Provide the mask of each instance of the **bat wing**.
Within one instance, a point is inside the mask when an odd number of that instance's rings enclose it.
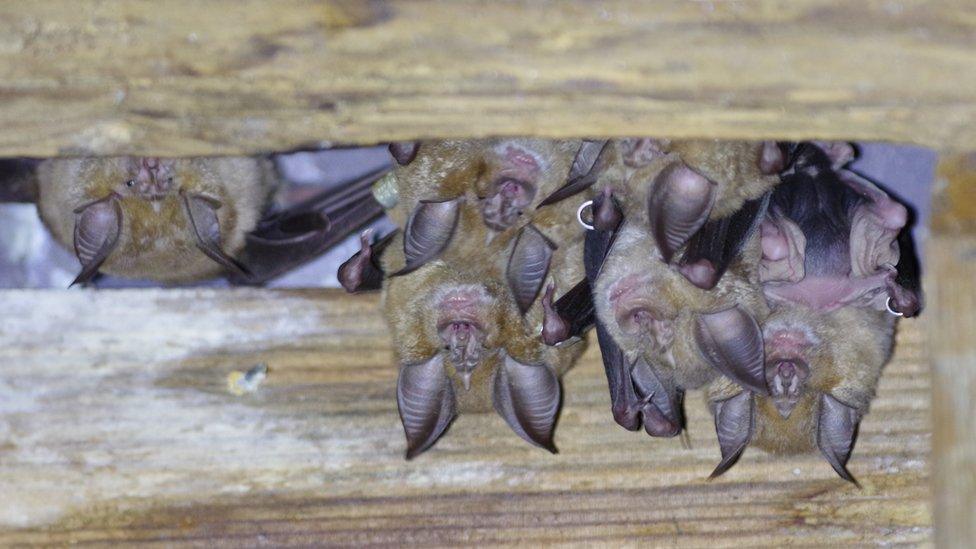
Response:
[[[271,215],[262,220],[254,231],[248,235],[242,261],[251,273],[249,277],[236,277],[232,281],[236,283],[260,285],[316,258],[368,223],[382,215],[383,207],[372,197],[371,186],[387,172],[385,168],[350,182],[338,190],[325,191],[307,201]]]
[[[507,282],[521,313],[525,314],[534,302],[543,284],[548,273],[552,256],[556,246],[530,223],[521,229],[511,253],[506,271]]]
[[[398,410],[407,440],[406,458],[411,459],[431,447],[444,432],[456,416],[455,396],[452,384],[444,369],[443,356],[439,354],[425,362],[404,365],[401,368],[397,384],[397,394]]]
[[[189,220],[197,241],[197,246],[202,252],[229,272],[237,276],[246,278],[252,275],[247,268],[225,252],[221,246],[221,235],[217,211],[221,206],[220,202],[205,196],[181,193],[186,215]]]
[[[553,434],[561,400],[561,391],[559,381],[551,367],[545,364],[531,365],[520,363],[506,354],[502,363],[495,372],[493,386],[493,404],[496,411],[520,437],[533,444],[548,450],[553,453],[557,451],[553,441]]]
[[[722,458],[720,462],[709,477],[714,478],[723,474],[736,463],[750,441],[754,431],[754,397],[747,391],[743,391],[728,399],[716,402],[714,411],[716,432],[720,447]]]
[[[652,232],[665,262],[670,263],[675,253],[706,223],[715,200],[715,184],[682,163],[677,162],[668,166],[655,177],[653,188],[648,200],[648,211]]]
[[[817,444],[822,454],[839,476],[848,481],[857,485],[857,481],[845,467],[849,459],[856,439],[859,422],[859,415],[856,409],[845,404],[828,394],[821,395],[817,431]]]
[[[81,207],[75,210],[76,217],[74,233],[74,247],[76,255],[82,266],[82,270],[70,285],[89,283],[93,279],[101,266],[116,246],[122,229],[123,215],[118,199],[114,194],[106,198]]]
[[[609,141],[584,141],[574,159],[567,183],[552,193],[540,202],[539,207],[545,206],[559,202],[569,197],[577,194],[592,186],[609,165],[612,160],[611,150],[612,146]]]
[[[770,192],[760,198],[746,202],[742,208],[734,214],[722,219],[706,222],[698,232],[691,238],[681,259],[681,271],[694,285],[707,290],[712,289],[718,282],[733,260],[738,256],[746,242],[752,237],[765,216],[770,197]]]
[[[407,265],[392,276],[399,276],[410,273],[441,254],[445,250],[452,239],[457,228],[460,215],[460,208],[463,198],[457,198],[452,200],[440,201],[421,201],[414,210],[406,224],[403,242]]]
[[[745,388],[760,394],[768,394],[764,370],[764,346],[762,332],[755,318],[744,309],[737,305],[722,311],[698,314],[695,323],[695,338],[702,355],[710,365]]]

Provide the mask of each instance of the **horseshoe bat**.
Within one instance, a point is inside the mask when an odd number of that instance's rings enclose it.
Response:
[[[769,197],[761,196],[745,202],[736,198],[748,188],[769,190],[776,178],[764,175],[758,167],[745,167],[749,163],[759,165],[763,146],[718,145],[715,166],[730,160],[738,169],[725,168],[725,177],[716,170],[708,172],[709,161],[706,156],[694,157],[698,167],[719,181],[715,183],[689,168],[682,157],[659,144],[647,151],[627,141],[615,144],[616,157],[607,173],[612,191],[603,190],[603,201],[618,196],[623,222],[611,236],[587,236],[587,246],[598,241],[607,254],[592,283],[599,339],[610,388],[614,419],[630,431],[643,427],[651,436],[675,436],[682,428],[681,400],[685,389],[701,387],[722,373],[722,364],[705,361],[697,345],[698,313],[709,313],[708,336],[723,341],[748,341],[767,311],[758,283],[759,238],[758,229]],[[741,385],[764,391],[764,381],[754,371],[730,372]],[[723,196],[722,205],[738,200],[739,209],[725,217],[709,220],[717,194]],[[688,219],[695,218],[690,237],[668,240],[672,225],[682,228]],[[731,346],[731,350],[754,364],[757,359],[755,348]],[[689,204],[708,194],[704,209]],[[745,164],[727,150],[744,150]],[[705,269],[698,268],[703,256],[711,261]],[[762,181],[737,181],[747,175]],[[685,216],[683,211],[696,211],[695,216]]]
[[[896,315],[917,315],[923,301],[906,223],[908,211],[873,184],[839,167],[848,161],[851,149],[839,145],[821,146],[806,142],[794,148],[792,166],[784,173],[783,182],[773,193],[770,207],[761,227],[760,279],[773,311],[763,324],[762,335],[750,345],[762,347],[762,371],[769,393],[756,395],[720,379],[707,391],[723,458],[711,476],[720,475],[731,467],[750,443],[772,453],[801,453],[818,449],[842,479],[857,483],[846,467],[855,443],[859,421],[867,412],[882,369],[892,352]],[[755,368],[723,351],[723,343],[700,340],[706,355],[721,356],[730,371]]]
[[[395,174],[397,203],[390,215],[403,229],[392,238],[380,260],[383,272],[390,273],[384,284],[384,308],[400,367],[397,389],[399,411],[407,439],[407,458],[412,458],[432,446],[458,413],[494,409],[522,439],[555,452],[552,438],[561,395],[559,377],[570,368],[586,344],[581,340],[568,341],[557,347],[545,346],[538,336],[543,322],[543,306],[538,298],[544,287],[551,299],[557,288],[570,288],[581,278],[582,230],[575,222],[575,208],[572,204],[537,212],[532,203],[487,196],[482,190],[507,186],[506,178],[518,173],[517,185],[531,194],[556,188],[567,175],[579,144],[534,140],[425,143],[406,156]],[[347,271],[373,272],[360,268],[373,254],[371,245],[344,265]],[[550,168],[545,174],[525,171],[532,161]],[[519,213],[513,215],[507,207],[519,204]],[[359,273],[349,279],[364,279]]]
[[[248,158],[161,159],[157,158],[116,157],[42,160],[37,166],[38,210],[43,221],[62,245],[74,251],[83,268],[73,283],[87,283],[100,271],[122,277],[147,278],[167,283],[186,283],[230,272],[247,277],[248,271],[238,258],[245,245],[245,235],[255,227],[267,204],[275,183],[269,160]]]

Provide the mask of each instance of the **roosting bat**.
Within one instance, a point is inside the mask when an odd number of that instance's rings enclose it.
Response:
[[[850,159],[850,148],[839,145],[824,148],[803,143],[795,150],[791,167],[784,174],[784,181],[773,193],[768,214],[762,222],[760,276],[773,313],[764,322],[761,336],[749,344],[762,347],[762,371],[769,393],[744,390],[726,380],[719,380],[707,391],[723,458],[712,476],[720,475],[733,465],[749,443],[774,453],[800,453],[818,449],[843,479],[855,481],[845,466],[852,452],[860,420],[866,414],[883,366],[891,356],[896,316],[917,314],[922,304],[917,271],[908,267],[913,261],[907,244],[906,210],[876,186],[848,171],[834,169]],[[702,341],[707,356],[723,356],[721,343]],[[730,369],[754,371],[754,365],[732,360],[726,362]]]
[[[534,140],[486,140],[482,141],[425,143],[403,155],[391,146],[394,156],[405,165],[394,172],[397,203],[388,213],[404,229],[390,240],[381,259],[382,270],[390,274],[384,285],[384,308],[399,362],[398,403],[408,445],[408,459],[424,451],[436,441],[459,412],[495,409],[519,436],[534,444],[555,452],[552,437],[561,396],[559,377],[572,366],[586,344],[578,339],[553,348],[539,339],[544,310],[538,298],[544,287],[551,300],[555,288],[568,289],[582,277],[582,228],[575,222],[575,204],[536,211],[541,197],[559,187],[567,178],[581,143]],[[363,280],[377,278],[373,247],[365,240],[363,250],[342,267],[340,278],[354,288]]]
[[[709,320],[707,337],[723,342],[747,341],[760,330],[757,322],[768,313],[758,282],[759,237],[757,229],[768,201],[763,195],[779,181],[774,175],[763,173],[765,145],[715,142],[638,143],[623,141],[615,144],[618,156],[599,183],[613,188],[603,200],[618,200],[625,220],[611,237],[603,239],[608,252],[593,285],[598,333],[611,392],[614,420],[631,431],[643,426],[651,436],[675,436],[683,426],[681,400],[684,390],[703,386],[722,372],[734,376],[741,385],[762,391],[763,381],[754,367],[762,348],[734,345],[724,349],[754,366],[752,371],[730,371],[722,360],[710,363],[703,358],[696,341],[700,316]]]
[[[74,251],[83,267],[74,283],[88,282],[100,271],[123,277],[153,279],[168,283],[186,283],[214,276],[224,271],[236,272],[246,276],[246,269],[237,259],[245,244],[245,235],[255,227],[267,204],[275,183],[269,160],[246,158],[175,159],[116,157],[43,160],[37,167],[38,207],[41,218],[59,242]]]

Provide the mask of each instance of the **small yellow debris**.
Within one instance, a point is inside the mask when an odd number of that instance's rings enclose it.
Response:
[[[252,393],[256,391],[261,383],[267,376],[268,369],[267,365],[262,363],[251,368],[245,372],[237,370],[231,372],[227,378],[227,388],[230,393],[236,396],[241,396],[247,393]]]

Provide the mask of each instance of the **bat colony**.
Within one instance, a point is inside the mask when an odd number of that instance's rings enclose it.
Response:
[[[339,281],[350,292],[380,290],[399,368],[396,395],[410,459],[432,447],[459,413],[494,410],[522,439],[555,453],[553,436],[562,398],[560,380],[586,348],[586,333],[593,327],[603,357],[614,420],[627,430],[643,429],[652,437],[676,437],[684,428],[683,399],[686,389],[704,390],[722,454],[713,476],[726,472],[750,444],[777,455],[819,451],[841,478],[855,482],[845,466],[891,350],[897,317],[917,315],[922,298],[906,208],[869,181],[846,168],[855,151],[848,143],[756,143],[723,141],[486,139],[392,144],[393,172],[369,174],[342,189],[275,211],[277,177],[270,160],[249,158],[175,159],[140,158],[54,159],[34,163],[29,171],[33,186],[14,181],[7,189],[30,189],[43,221],[61,244],[74,251],[82,267],[75,283],[89,283],[99,272],[182,284],[222,274],[239,284],[260,284],[316,256],[384,212],[400,229],[374,240],[369,232],[361,234],[361,250],[339,268]]]

